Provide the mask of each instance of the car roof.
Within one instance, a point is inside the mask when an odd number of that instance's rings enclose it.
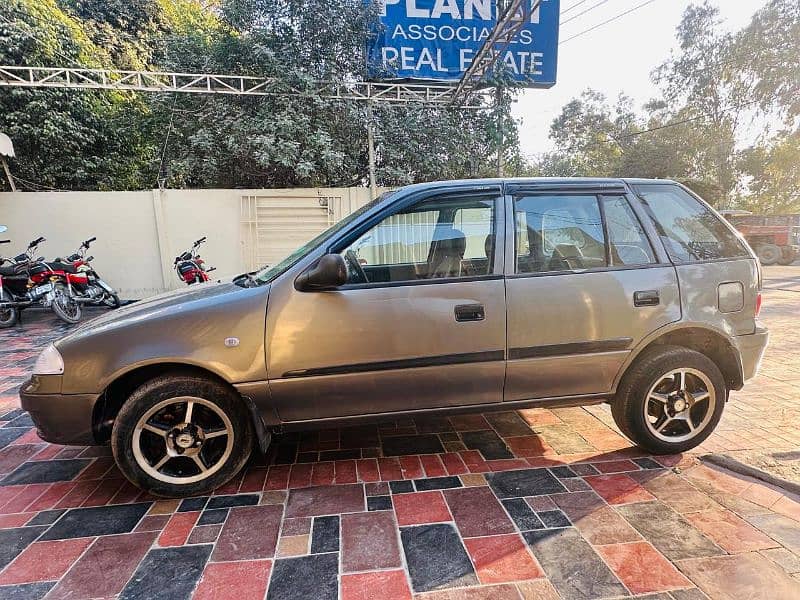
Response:
[[[604,178],[582,177],[519,177],[515,178],[485,178],[450,180],[437,181],[413,184],[399,188],[405,191],[411,191],[449,187],[493,185],[522,185],[526,184],[547,185],[562,185],[579,184],[588,186],[595,185],[602,186],[632,184],[676,184],[673,180],[638,178]]]

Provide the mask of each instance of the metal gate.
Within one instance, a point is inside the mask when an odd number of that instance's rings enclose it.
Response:
[[[265,265],[273,265],[329,227],[334,222],[342,217],[341,210],[342,198],[318,195],[294,196],[241,196],[241,214],[243,261],[248,270],[254,270]]]

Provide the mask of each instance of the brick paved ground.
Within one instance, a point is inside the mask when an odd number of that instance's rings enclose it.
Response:
[[[210,497],[158,502],[127,483],[116,469],[107,448],[68,448],[41,443],[17,405],[16,388],[26,377],[39,348],[63,329],[42,315],[0,335],[0,598],[236,598],[381,598],[460,599],[642,597],[679,600],[699,598],[800,598],[800,498],[699,464],[696,455],[650,457],[631,447],[613,426],[606,407],[524,411],[415,420],[282,437],[268,458],[252,463],[240,477]],[[774,335],[760,378],[732,396],[719,429],[697,452],[748,449],[795,452],[800,448],[800,357],[793,349],[792,317],[800,312],[800,295],[791,282],[768,287],[763,315]]]

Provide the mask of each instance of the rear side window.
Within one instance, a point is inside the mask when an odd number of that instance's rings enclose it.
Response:
[[[559,272],[610,267],[640,266],[656,262],[650,243],[625,197],[620,196],[572,195],[533,195],[514,198],[517,273]]]
[[[666,185],[636,185],[636,190],[644,202],[654,220],[658,232],[671,259],[677,262],[694,262],[726,258],[747,257],[749,254],[739,239],[709,208],[678,186],[665,184]]]
[[[577,196],[538,196],[515,197],[514,204],[516,229],[517,273],[549,272],[588,269],[607,266],[604,234],[599,203],[595,195]]]
[[[642,227],[624,196],[613,196],[611,197],[603,197],[603,209],[608,235],[611,261],[614,266],[626,266],[651,264],[656,262],[652,248]]]

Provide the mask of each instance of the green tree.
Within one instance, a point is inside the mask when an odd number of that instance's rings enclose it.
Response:
[[[676,115],[682,115],[682,119],[693,119],[693,126],[705,133],[704,140],[694,136],[697,152],[704,157],[712,157],[712,172],[702,174],[704,179],[714,179],[723,205],[728,203],[737,185],[737,176],[735,168],[735,149],[739,133],[753,104],[752,87],[748,81],[739,76],[742,57],[738,56],[734,35],[720,32],[719,10],[706,2],[699,5],[689,5],[676,31],[680,51],[655,70],[652,77],[663,89],[665,106]]]
[[[28,90],[20,88],[8,88],[0,93],[0,129],[10,136],[15,144],[17,158],[11,161],[12,172],[19,177],[23,188],[109,189],[140,186],[139,172],[146,144],[135,124],[143,108],[129,96],[111,93],[64,90]],[[10,0],[0,8],[0,62],[4,64],[50,65],[57,64],[98,66],[108,59],[108,52],[90,39],[81,21],[61,8],[52,0]]]
[[[761,214],[784,214],[800,212],[800,128],[792,132],[784,132],[760,144],[750,147],[741,154],[740,167],[747,177],[748,193],[740,197],[740,205],[748,210]]]
[[[763,8],[756,12],[750,25],[736,35],[734,54],[739,58],[738,65],[742,68],[741,75],[753,79],[753,99],[758,101],[763,111],[779,113],[789,121],[800,117],[800,27],[800,4],[795,0],[770,0]]]

